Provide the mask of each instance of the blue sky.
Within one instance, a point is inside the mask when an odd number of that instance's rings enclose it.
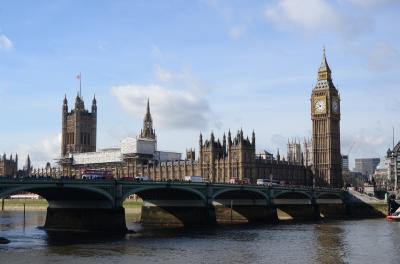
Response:
[[[330,66],[342,100],[342,153],[347,154],[351,144],[355,142],[350,158],[383,156],[392,143],[392,127],[395,127],[396,141],[400,140],[400,96],[400,51],[399,2],[394,0],[336,0],[226,1],[220,0],[164,1],[0,1],[0,12],[0,152],[19,152],[22,163],[29,152],[36,167],[58,156],[60,151],[61,107],[65,93],[71,107],[78,89],[76,74],[81,72],[85,103],[88,107],[95,92],[98,103],[98,148],[116,146],[123,137],[136,135],[141,129],[146,101],[149,96],[160,149],[183,152],[190,147],[198,148],[198,137],[200,130],[207,136],[212,130],[219,137],[230,128],[233,132],[243,127],[245,134],[251,135],[253,128],[256,132],[258,152],[265,149],[275,153],[278,148],[285,154],[287,139],[311,137],[310,97],[325,45]]]

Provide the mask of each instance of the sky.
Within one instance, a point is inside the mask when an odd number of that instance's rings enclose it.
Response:
[[[395,143],[400,139],[400,44],[400,2],[395,0],[294,0],[246,1],[208,0],[135,1],[69,0],[44,1],[0,0],[0,153],[18,153],[21,167],[29,153],[35,168],[60,157],[61,119],[62,100],[66,94],[71,109],[80,86],[75,76],[81,72],[82,94],[88,109],[95,93],[98,109],[97,149],[115,146],[125,137],[137,135],[141,130],[147,98],[149,99],[160,150],[183,152],[188,148],[198,149],[198,139],[200,131],[206,139],[212,131],[219,138],[230,129],[234,134],[240,127],[249,138],[255,129],[257,153],[266,150],[276,154],[278,148],[285,156],[288,139],[302,140],[311,136],[310,97],[316,80],[324,46],[334,82],[341,95],[341,147],[343,155],[350,153],[351,165],[355,158],[384,157],[387,149],[392,146],[392,132],[394,127]]]

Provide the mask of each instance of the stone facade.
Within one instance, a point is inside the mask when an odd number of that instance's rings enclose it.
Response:
[[[187,155],[186,160],[163,160],[153,154],[145,153],[121,153],[121,158],[107,162],[84,164],[73,164],[73,147],[66,148],[66,152],[63,158],[59,161],[62,168],[62,175],[76,178],[80,178],[80,173],[82,169],[98,169],[111,171],[116,178],[130,178],[140,176],[147,176],[153,180],[183,180],[185,176],[202,176],[205,181],[212,182],[229,182],[230,178],[235,178],[239,179],[248,178],[255,182],[257,178],[265,178],[282,181],[289,184],[300,185],[312,185],[312,175],[311,170],[300,163],[281,161],[278,153],[276,160],[272,155],[265,158],[261,156],[256,156],[256,141],[254,131],[252,134],[251,140],[243,135],[243,131],[239,130],[233,139],[229,131],[227,138],[224,134],[222,140],[215,139],[214,133],[211,133],[210,138],[203,141],[203,137],[200,133],[199,144],[199,154],[197,160],[194,149],[187,150]],[[137,140],[141,140],[156,141],[156,136],[150,111],[149,101],[143,123],[143,127]],[[108,150],[114,154],[115,150]],[[71,127],[71,131],[77,130]],[[82,152],[88,149],[81,149]]]
[[[62,110],[62,132],[61,155],[63,157],[70,153],[95,152],[96,150],[97,115],[97,105],[95,96],[92,101],[92,113],[85,109],[84,102],[80,94],[78,94],[75,101],[75,107],[69,113],[68,108],[68,102],[66,97],[64,98]]]
[[[12,177],[17,175],[18,171],[18,155],[16,154],[14,159],[12,155],[11,154],[8,160],[5,153],[4,152],[3,156],[0,156],[0,176]]]
[[[299,142],[295,139],[296,140],[288,141],[287,148],[287,160],[294,163],[302,163],[304,158],[303,155],[300,142]]]
[[[389,158],[384,158],[386,159],[381,160],[374,173],[372,177],[373,180],[372,180],[375,184],[376,190],[381,191],[379,190],[386,191],[394,191],[395,189],[395,183],[394,174],[392,171],[393,167],[391,165],[391,159]]]
[[[400,141],[392,149],[388,149],[385,159],[381,161],[376,170],[373,176],[376,186],[378,190],[393,191],[398,191],[400,187]]]
[[[318,73],[318,80],[316,85],[312,92],[311,99],[312,138],[313,150],[313,168],[317,186],[341,187],[343,185],[341,163],[340,136],[340,97],[338,92],[333,83],[331,76],[331,71],[328,65],[324,50],[323,58]]]

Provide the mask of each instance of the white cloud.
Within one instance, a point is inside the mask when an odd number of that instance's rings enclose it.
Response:
[[[326,27],[330,28],[334,27],[338,27],[341,22],[341,15],[325,1],[321,0],[306,0],[302,1],[292,0],[283,0],[272,6],[267,7],[265,14],[266,18],[272,22],[279,25],[296,25],[308,30],[317,30],[322,27]]]
[[[371,69],[380,70],[385,70],[391,67],[399,68],[398,62],[400,59],[400,52],[394,48],[394,47],[387,43],[382,42],[382,43],[377,44],[373,49],[369,55],[368,60],[368,65]]]
[[[160,49],[157,45],[153,44],[151,48],[151,53],[152,57],[156,58],[157,59],[161,59],[165,56],[164,55]]]
[[[155,74],[159,84],[144,84],[146,85],[131,84],[116,86],[112,87],[112,93],[117,99],[121,105],[124,111],[136,117],[143,117],[147,100],[149,97],[153,119],[157,128],[192,129],[202,129],[207,128],[214,119],[207,97],[207,89],[202,88],[200,84],[188,73],[174,73],[164,69],[157,65]]]
[[[16,150],[19,156],[19,167],[22,168],[25,164],[26,158],[29,153],[31,160],[33,168],[41,168],[45,166],[47,162],[54,163],[54,159],[60,156],[61,148],[61,133],[57,135],[50,135],[49,137],[45,138],[38,142],[31,145],[17,145]]]
[[[386,151],[391,145],[391,133],[389,128],[384,127],[380,121],[378,121],[372,126],[367,129],[363,128],[353,132],[354,133],[342,133],[341,138],[341,152],[345,155],[349,154],[351,166],[354,166],[354,159],[359,158],[382,158],[386,155]]]
[[[166,82],[173,81],[175,77],[173,73],[167,70],[162,68],[160,65],[156,65],[155,73],[157,80],[164,82]]]
[[[343,2],[347,2],[354,5],[364,8],[370,8],[385,5],[391,2],[394,2],[398,0],[340,0]]]
[[[330,2],[326,0],[304,0],[300,1],[296,0],[282,0],[266,7],[264,14],[265,18],[279,28],[284,29],[293,29],[303,33],[320,33],[329,32],[329,34],[336,33],[344,34],[346,38],[355,36],[362,32],[370,29],[371,21],[365,17],[356,17],[350,16],[335,6]]]
[[[248,28],[252,21],[253,14],[248,14],[243,10],[236,10],[231,6],[229,6],[230,2],[229,1],[209,0],[204,0],[205,4],[216,11],[222,18],[225,23],[227,28],[227,32],[230,38],[237,40],[241,38],[246,33]]]
[[[0,34],[0,48],[5,50],[9,50],[13,48],[13,44],[11,40],[6,36],[2,34]]]
[[[247,28],[245,25],[237,25],[239,26],[234,26],[229,29],[229,36],[234,39],[238,39],[246,32]]]

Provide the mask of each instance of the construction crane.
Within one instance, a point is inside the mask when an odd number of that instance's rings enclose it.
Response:
[[[353,148],[356,142],[354,140],[349,148],[347,155],[348,157]]]

